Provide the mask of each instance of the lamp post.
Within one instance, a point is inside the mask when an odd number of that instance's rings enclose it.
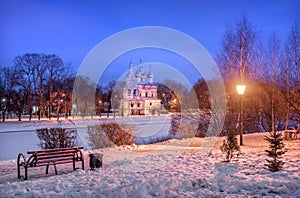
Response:
[[[63,106],[63,104],[64,100],[62,99],[60,99],[60,105],[58,113],[58,118],[59,120],[60,112],[62,112]]]
[[[113,110],[112,108],[114,119],[116,115],[115,114],[118,106],[117,101],[118,103],[118,95],[115,95],[114,98],[113,102],[112,100]]]
[[[101,119],[101,112],[102,100],[100,100],[98,101],[99,107],[99,113]]]
[[[242,96],[244,95],[246,86],[244,85],[237,85],[236,87],[238,95],[239,95],[240,99],[240,126],[239,124],[240,128],[240,145],[243,145],[243,120],[242,121],[243,113],[243,107]]]
[[[4,97],[2,100],[3,105],[2,116],[2,122],[5,122],[5,116],[6,104],[6,100]]]

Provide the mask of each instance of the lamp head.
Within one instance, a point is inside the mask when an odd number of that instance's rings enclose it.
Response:
[[[238,95],[242,95],[246,92],[245,91],[246,86],[244,85],[237,85],[236,87],[238,94]]]

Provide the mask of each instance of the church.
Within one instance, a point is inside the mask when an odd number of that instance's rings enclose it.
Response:
[[[155,115],[155,114],[159,115],[161,111],[161,100],[157,98],[157,86],[154,82],[154,75],[151,70],[151,65],[150,70],[148,74],[145,73],[144,69],[141,64],[137,66],[135,73],[133,69],[132,63],[130,63],[130,67],[128,72],[126,76],[126,81],[125,85],[123,89],[122,98],[120,102],[119,112],[121,116],[144,115]]]

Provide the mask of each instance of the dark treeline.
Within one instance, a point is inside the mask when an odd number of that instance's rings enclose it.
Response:
[[[53,54],[48,55],[44,54],[28,54],[30,53],[18,56],[13,60],[13,67],[1,67],[0,74],[1,77],[0,82],[1,110],[2,110],[3,122],[6,117],[17,115],[21,121],[21,115],[24,114],[28,115],[30,121],[33,115],[39,117],[37,118],[46,117],[51,118],[52,113],[56,112],[56,113],[60,112],[63,106],[63,103],[69,103],[70,99],[69,93],[71,93],[73,79],[71,71],[71,65],[63,63],[62,59],[58,56]],[[66,105],[64,108],[68,108]]]
[[[275,33],[271,34],[267,41],[262,40],[256,27],[248,21],[247,17],[243,17],[227,29],[223,37],[222,47],[215,59],[224,79],[227,97],[227,118],[235,124],[239,122],[239,97],[236,90],[236,85],[242,83],[246,85],[246,89],[243,99],[244,112],[243,117],[245,131],[270,131],[288,127],[289,121],[299,119],[300,115],[300,34],[297,22],[292,26],[288,38],[282,42]],[[75,76],[70,64],[65,64],[59,56],[51,54],[25,54],[14,58],[13,67],[0,67],[0,87],[1,109],[3,118],[17,115],[21,121],[21,114],[31,117],[46,118],[65,116],[70,116],[72,111],[72,92]],[[170,111],[179,111],[182,104],[191,104],[192,93],[196,95],[201,112],[210,112],[210,95],[205,81],[200,78],[191,91],[179,84],[168,80],[163,84],[158,86],[158,96],[162,101],[163,106]],[[118,109],[117,103],[112,101],[121,98],[122,88],[122,82],[112,81],[105,86],[97,85],[95,93],[95,111],[100,112],[111,108]]]
[[[72,71],[71,64],[66,64],[58,55],[52,54],[28,54],[30,53],[15,57],[12,67],[0,67],[0,90],[1,106],[2,122],[5,118],[18,117],[21,122],[22,115],[28,116],[30,121],[34,117],[38,119],[56,117],[58,120],[59,116],[67,116],[71,115],[72,105],[72,93],[75,76],[75,73]],[[109,100],[110,88],[98,86],[96,94],[105,100]],[[112,86],[111,84],[106,86]]]

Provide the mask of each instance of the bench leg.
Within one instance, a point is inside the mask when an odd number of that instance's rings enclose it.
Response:
[[[27,166],[24,167],[25,171],[25,176],[24,180],[27,180],[28,179],[27,172]]]
[[[82,154],[81,156],[82,168],[83,171],[84,169],[84,160]]]
[[[75,163],[75,159],[73,159],[73,171],[77,170],[76,169]]]
[[[49,164],[47,164],[46,167],[46,174],[48,174],[49,166]],[[56,164],[52,164],[54,165],[55,174],[57,175],[57,171]]]
[[[18,175],[18,179],[21,179],[23,177],[25,181],[26,180],[28,179],[27,172],[27,166],[23,166],[24,168],[24,172],[25,176],[24,177],[22,176],[21,175],[21,168],[20,167],[22,166],[18,165],[17,167]]]
[[[46,174],[48,174],[49,165],[50,164],[46,165]]]
[[[21,165],[17,164],[18,178],[19,180],[21,178],[20,171],[20,166]]]
[[[57,171],[56,164],[54,164],[55,174],[57,175],[58,174]]]

